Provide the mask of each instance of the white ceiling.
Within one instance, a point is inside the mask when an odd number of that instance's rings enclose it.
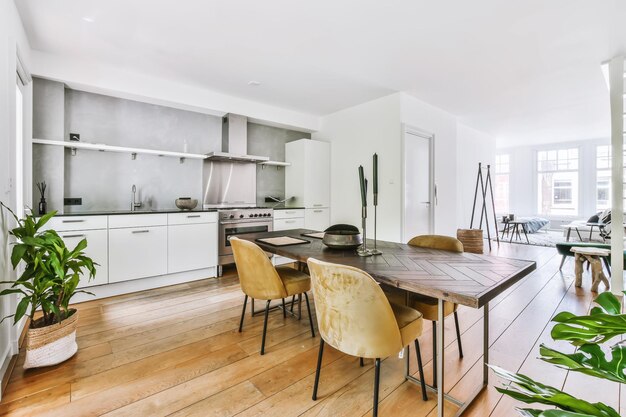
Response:
[[[404,91],[458,116],[462,122],[496,136],[501,145],[608,137],[610,129],[608,95],[599,64],[626,49],[626,3],[622,0],[454,0],[444,1],[420,0],[393,1],[361,0],[229,0],[16,0],[33,49],[72,58],[76,57],[168,79],[179,80],[192,85],[316,115],[323,115],[397,91]],[[259,87],[248,86],[250,80],[262,82]]]

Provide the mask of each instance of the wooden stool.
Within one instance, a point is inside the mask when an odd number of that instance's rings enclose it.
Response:
[[[610,285],[608,280],[604,273],[601,258],[608,257],[611,250],[591,247],[574,247],[570,250],[575,253],[575,286],[581,288],[582,284],[583,265],[586,260],[591,264],[592,281],[591,292],[597,292],[600,282],[603,282],[608,291]]]

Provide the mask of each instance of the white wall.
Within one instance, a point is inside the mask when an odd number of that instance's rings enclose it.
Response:
[[[458,215],[460,227],[467,228],[470,226],[472,207],[475,191],[478,169],[478,163],[482,161],[483,167],[491,165],[492,180],[493,180],[496,149],[496,141],[494,137],[459,123],[457,127],[458,149],[457,172],[458,202],[459,211]],[[477,201],[476,213],[479,213],[481,201],[480,197]],[[475,217],[474,227],[477,227],[477,218]],[[487,212],[491,215],[492,212],[490,208]],[[485,170],[482,175],[487,175]],[[491,199],[487,200],[491,205]]]
[[[31,73],[36,76],[66,83],[69,87],[78,90],[102,94],[144,102],[221,116],[229,112],[246,115],[254,122],[265,123],[275,126],[310,131],[318,130],[319,117],[317,116],[236,97],[201,88],[147,75],[130,72],[118,67],[107,67],[75,58],[70,59],[33,50]]]
[[[515,147],[502,147],[497,149],[497,154],[510,154],[510,193],[509,200],[510,212],[523,216],[533,216],[538,215],[537,204],[537,171],[536,154],[538,150],[558,149],[575,147],[579,149],[579,212],[577,216],[540,216],[548,218],[551,222],[551,228],[560,230],[559,225],[568,223],[575,219],[586,219],[596,212],[596,145],[609,145],[611,141],[607,138],[572,142],[562,142],[550,144]]]
[[[361,226],[359,189],[357,167],[363,164],[367,178],[372,179],[372,154],[379,153],[379,193],[378,236],[381,240],[401,241],[402,189],[402,124],[409,125],[435,135],[435,181],[438,187],[438,202],[435,213],[435,233],[455,236],[457,227],[462,226],[459,183],[465,188],[465,181],[473,182],[465,178],[466,164],[459,164],[459,152],[465,152],[468,147],[472,148],[471,161],[477,160],[492,161],[495,153],[495,142],[493,138],[472,129],[463,126],[459,136],[456,117],[404,93],[397,93],[340,111],[322,118],[320,131],[313,134],[313,139],[326,139],[331,141],[331,223],[346,223]],[[370,205],[368,230],[372,231],[373,222],[371,189],[368,199]],[[466,146],[460,147],[460,142],[470,142]]]
[[[22,59],[25,65],[29,65],[30,53],[30,48],[23,29],[22,24],[13,1],[0,1],[0,199],[14,208],[15,204],[15,191],[11,185],[16,181],[14,177],[15,167],[15,150],[12,142],[15,135],[15,96],[16,74],[16,51],[18,47]],[[12,327],[11,321],[7,320],[0,327],[0,381],[8,365],[8,361],[12,355],[17,354],[17,337],[20,329]],[[11,226],[5,217],[0,217],[0,280],[11,280],[16,278],[10,266],[8,251],[8,238],[7,231]],[[16,299],[12,297],[1,297],[0,302],[0,316],[4,317],[14,309]],[[24,98],[27,107],[31,105],[32,90],[27,87]],[[25,117],[26,122],[31,121],[28,113]],[[29,146],[26,146],[26,156],[29,156]],[[30,176],[26,175],[25,182],[30,181]]]
[[[346,223],[361,227],[361,209],[360,192],[357,167],[362,164],[371,184],[372,178],[372,159],[374,152],[379,154],[379,174],[378,239],[400,241],[401,231],[399,222],[401,210],[401,140],[400,95],[394,94],[343,110],[322,118],[320,131],[313,134],[311,138],[321,140],[330,139],[331,145],[331,223]],[[368,229],[373,238],[373,215],[371,185],[368,192],[368,202],[370,206]]]

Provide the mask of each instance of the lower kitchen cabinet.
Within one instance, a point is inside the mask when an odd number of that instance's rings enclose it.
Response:
[[[329,208],[307,208],[305,211],[305,228],[314,230],[319,231],[323,231],[330,226],[330,213]]]
[[[99,265],[95,265],[96,273],[95,278],[89,282],[89,274],[87,273],[80,276],[79,288],[108,284],[108,234],[106,229],[100,230],[85,230],[58,232],[59,235],[64,241],[69,250],[73,250],[82,239],[87,239],[87,246],[84,253]]]
[[[212,267],[217,266],[217,243],[218,239],[217,232],[217,222],[212,223],[172,225],[168,226],[168,273],[173,273]]]
[[[167,226],[153,226],[149,227],[137,227],[113,229],[109,229],[109,283],[118,282],[147,277],[163,275],[167,273]]]

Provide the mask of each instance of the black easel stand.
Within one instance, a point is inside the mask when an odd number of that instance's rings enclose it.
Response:
[[[479,229],[483,229],[483,218],[486,226],[489,249],[492,250],[490,229],[487,208],[487,198],[491,197],[491,203],[496,239],[499,247],[500,240],[499,237],[498,225],[495,210],[495,203],[493,193],[492,182],[490,172],[490,165],[487,165],[485,178],[483,178],[483,170],[482,163],[479,163],[475,192],[470,225],[470,229],[472,229],[478,197],[479,187],[481,192],[482,200],[482,205],[480,215]],[[489,191],[489,196],[487,195],[487,191]]]

